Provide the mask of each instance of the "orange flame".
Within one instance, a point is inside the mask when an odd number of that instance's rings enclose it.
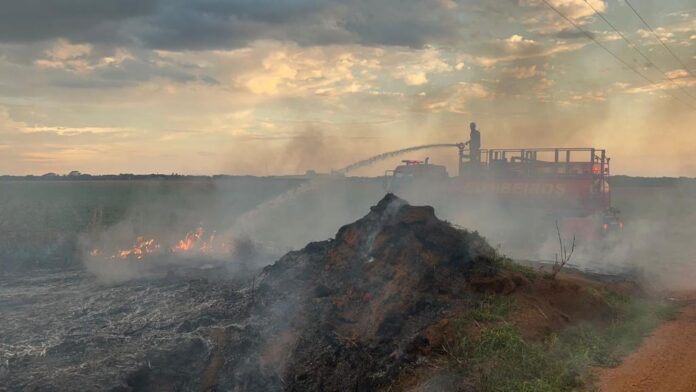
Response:
[[[231,252],[229,244],[220,241],[216,242],[216,232],[214,231],[207,236],[204,227],[197,227],[194,231],[186,233],[183,239],[179,240],[175,245],[167,248],[171,253],[213,253],[222,254]],[[145,257],[160,250],[160,243],[154,239],[145,239],[145,237],[139,236],[131,248],[120,250],[110,257],[113,259],[136,259],[141,260]],[[96,257],[102,255],[102,251],[96,248],[90,251],[91,256]]]
[[[172,252],[179,253],[183,252],[196,251],[206,253],[214,250],[215,231],[206,239],[205,235],[205,231],[203,227],[198,227],[195,231],[187,233],[184,239],[180,240],[177,245],[171,248]]]
[[[147,240],[143,237],[137,237],[136,241],[133,247],[129,249],[122,250],[117,252],[112,258],[127,259],[133,257],[139,260],[148,254],[152,253],[161,247],[154,239],[149,239]]]

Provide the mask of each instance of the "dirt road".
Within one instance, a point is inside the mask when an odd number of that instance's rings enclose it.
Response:
[[[621,365],[613,369],[601,370],[600,375],[600,387],[602,392],[691,392],[696,391],[696,293],[692,292],[687,294],[682,294],[678,298],[685,301],[685,305],[675,320],[667,322],[658,328],[652,336],[648,337],[637,351],[626,358]]]

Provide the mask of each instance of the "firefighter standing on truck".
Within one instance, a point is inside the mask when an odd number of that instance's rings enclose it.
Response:
[[[481,160],[480,150],[481,146],[481,137],[480,133],[476,128],[476,123],[471,121],[470,126],[470,139],[469,143],[470,151],[470,161],[479,163]]]

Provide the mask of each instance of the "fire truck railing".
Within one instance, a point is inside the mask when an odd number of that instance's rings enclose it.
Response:
[[[474,173],[484,169],[491,174],[502,175],[521,175],[563,177],[591,177],[601,183],[609,176],[609,167],[610,159],[607,155],[605,149],[587,148],[533,148],[511,149],[480,149],[480,161],[471,161],[468,151],[460,151],[460,173]],[[605,188],[605,184],[598,187]]]
[[[591,148],[527,148],[525,149],[481,149],[481,155],[483,160],[488,162],[501,160],[518,161],[538,161],[559,163],[560,162],[575,162],[598,163],[607,162],[606,150]],[[547,159],[541,159],[540,155]]]

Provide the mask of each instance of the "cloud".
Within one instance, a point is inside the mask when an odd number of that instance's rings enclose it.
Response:
[[[127,20],[147,15],[156,11],[157,0],[121,0],[117,1],[105,0],[24,0],[20,1],[7,1],[3,2],[0,14],[0,42],[26,42],[47,40],[64,37],[73,40],[87,42],[112,42],[122,36],[122,24]]]
[[[552,34],[564,36],[568,38],[576,33],[570,32],[574,29],[566,20],[561,17],[541,0],[519,0],[521,7],[529,9],[524,18],[524,22],[530,30],[543,34]],[[590,23],[594,14],[593,9],[583,0],[547,0],[553,7],[577,24],[582,25]],[[607,3],[602,0],[588,0],[591,5],[600,13],[607,11]]]
[[[575,94],[570,97],[571,100],[577,102],[584,102],[588,101],[593,102],[603,102],[607,100],[605,92],[600,90],[601,91],[590,91],[578,94]]]
[[[506,39],[498,41],[502,52],[510,55],[528,57],[526,56],[537,54],[541,52],[541,45],[534,40],[525,38],[519,35],[515,34]]]
[[[507,72],[515,78],[518,79],[525,79],[533,77],[539,74],[539,72],[536,65],[532,65],[527,67],[516,67],[511,69]]]
[[[26,0],[6,4],[0,16],[0,42],[32,42],[63,38],[74,42],[96,44],[114,44],[124,46],[140,46],[153,49],[186,50],[226,49],[243,47],[258,39],[290,40],[305,46],[355,43],[367,45],[390,45],[420,47],[433,42],[455,42],[457,33],[456,3],[449,0],[390,0],[377,2],[366,0],[296,0],[288,1],[266,0],[124,0],[115,2],[104,0]]]
[[[448,89],[441,91],[435,91],[429,94],[418,96],[417,103],[418,110],[429,112],[440,112],[465,113],[469,112],[468,105],[472,100],[491,99],[495,96],[488,88],[478,83],[471,83],[461,82],[456,85]]]
[[[100,68],[117,66],[127,60],[132,60],[133,56],[126,50],[120,48],[115,50],[112,54],[103,56],[92,56],[93,52],[93,46],[89,44],[73,44],[64,39],[58,39],[52,47],[45,52],[45,58],[37,59],[34,63],[38,68],[47,69],[61,69],[69,72],[78,74],[91,72]]]
[[[229,54],[237,64],[245,63],[233,79],[233,83],[244,88],[253,94],[269,96],[310,95],[330,96],[368,90],[373,77],[370,72],[375,66],[381,50],[348,50],[342,47],[325,47],[301,48],[296,45],[286,45],[267,41],[248,50],[238,51]]]
[[[485,67],[490,67],[502,62],[508,62],[524,59],[550,57],[562,53],[576,51],[586,46],[589,42],[587,41],[570,43],[561,41],[553,41],[545,43],[516,34],[514,34],[504,39],[497,39],[491,42],[487,42],[478,49],[475,54],[465,54],[460,56],[460,60],[473,62]]]
[[[641,44],[651,46],[660,45],[660,43],[655,37],[655,33],[662,41],[668,43],[680,56],[689,57],[689,49],[685,49],[683,53],[681,48],[689,48],[693,45],[693,41],[696,37],[696,18],[693,11],[688,11],[678,14],[671,14],[667,16],[678,16],[675,21],[669,20],[672,18],[664,18],[668,21],[663,21],[662,26],[654,26],[654,35],[650,30],[640,29],[637,32],[638,37],[642,40]]]
[[[120,88],[132,86],[155,79],[166,79],[180,83],[195,82],[210,85],[218,85],[220,81],[206,73],[204,67],[195,67],[177,62],[166,56],[166,52],[137,50],[132,52],[125,48],[117,47],[96,47],[90,44],[75,44],[63,38],[47,43],[47,47],[37,59],[33,60],[32,65],[43,74],[47,83],[53,86],[65,88],[92,89],[99,89]]]
[[[669,41],[676,35],[667,29],[660,27],[658,27],[653,30],[661,40],[665,41]],[[654,35],[651,31],[643,29],[638,29],[638,35],[643,39],[654,39]]]
[[[689,74],[686,70],[682,69],[677,69],[675,70],[669,71],[666,73],[667,77],[671,79],[688,78]]]
[[[682,69],[676,69],[666,73],[671,80],[665,79],[659,82],[651,84],[636,85],[624,84],[616,86],[620,88],[626,93],[630,94],[653,93],[668,90],[675,90],[680,88],[688,89],[696,87],[696,79],[691,78],[688,72]],[[689,96],[687,100],[691,101]]]
[[[379,64],[386,69],[393,69],[393,76],[397,79],[402,79],[407,86],[419,86],[428,83],[428,75],[450,72],[454,69],[443,57],[442,53],[438,50],[432,47],[428,47],[424,49],[413,51],[385,51],[379,60]]]
[[[417,72],[404,75],[404,80],[407,85],[411,86],[415,86],[422,85],[428,82],[428,80],[425,72],[421,71],[417,71]]]

